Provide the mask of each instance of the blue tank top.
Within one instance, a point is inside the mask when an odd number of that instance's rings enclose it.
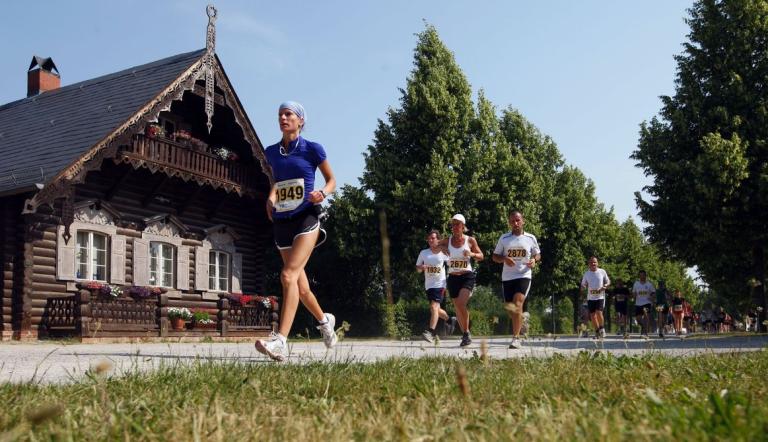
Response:
[[[287,149],[281,148],[281,144],[277,143],[267,147],[265,151],[266,158],[271,167],[276,188],[277,198],[272,216],[277,219],[289,217],[304,210],[312,204],[308,199],[309,193],[314,190],[314,181],[316,168],[327,158],[323,145],[300,138],[290,143]]]

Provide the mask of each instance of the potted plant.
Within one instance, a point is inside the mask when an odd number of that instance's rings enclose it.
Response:
[[[193,328],[206,329],[214,329],[216,325],[215,321],[212,320],[209,313],[204,311],[195,311],[192,315]]]
[[[192,315],[189,309],[184,307],[169,307],[167,311],[167,315],[169,320],[171,321],[172,327],[175,330],[184,330],[186,321],[191,319]]]
[[[161,125],[157,124],[150,124],[146,126],[145,135],[150,138],[155,138],[166,137],[165,129]]]
[[[76,285],[77,289],[89,290],[93,295],[103,299],[112,300],[119,298],[123,293],[122,287],[115,285],[111,285],[95,281],[86,281],[82,282],[78,282]]]
[[[127,289],[128,295],[137,301],[145,300],[158,297],[157,295],[164,293],[168,290],[160,287],[142,286],[132,286]]]

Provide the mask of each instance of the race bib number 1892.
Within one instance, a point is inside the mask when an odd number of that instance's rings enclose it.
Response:
[[[300,206],[304,199],[304,178],[296,178],[298,179],[287,180],[276,183],[276,194],[277,198],[275,208],[277,212],[284,212],[293,210]]]

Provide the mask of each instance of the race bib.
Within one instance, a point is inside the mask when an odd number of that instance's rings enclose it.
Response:
[[[601,289],[590,289],[589,293],[593,295],[598,295],[602,293],[604,291]]]
[[[673,308],[674,311],[678,312],[683,311],[683,306],[681,305],[674,305]]]
[[[464,260],[460,259],[450,259],[449,264],[449,271],[451,272],[460,271],[464,271],[468,269],[469,265],[469,261],[465,259]]]
[[[616,295],[616,301],[621,302],[625,301],[625,295]]]
[[[429,274],[440,274],[442,268],[439,266],[427,266],[426,268],[426,272]]]
[[[507,257],[513,259],[517,263],[523,263],[527,262],[526,258],[527,254],[527,250],[522,248],[512,248],[507,251]]]
[[[287,180],[276,183],[276,191],[277,199],[275,205],[276,212],[281,212],[292,211],[301,205],[304,200],[304,178],[298,178],[297,179]]]

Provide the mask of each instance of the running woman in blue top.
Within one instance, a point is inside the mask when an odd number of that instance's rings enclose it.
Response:
[[[336,182],[324,149],[320,144],[306,140],[300,136],[305,124],[305,111],[301,104],[289,101],[280,105],[278,113],[279,126],[282,133],[282,141],[266,148],[265,155],[272,169],[273,185],[266,202],[266,212],[273,224],[275,242],[283,261],[281,280],[283,291],[283,302],[278,333],[273,333],[266,339],[257,340],[255,346],[258,351],[277,361],[285,360],[286,343],[300,300],[319,323],[318,328],[328,349],[337,343],[335,331],[335,317],[329,313],[324,313],[311,289],[304,269],[314,248],[325,240],[325,232],[320,227],[319,216],[319,206],[335,188]],[[325,180],[324,186],[315,191],[314,178],[316,169],[320,170]]]

